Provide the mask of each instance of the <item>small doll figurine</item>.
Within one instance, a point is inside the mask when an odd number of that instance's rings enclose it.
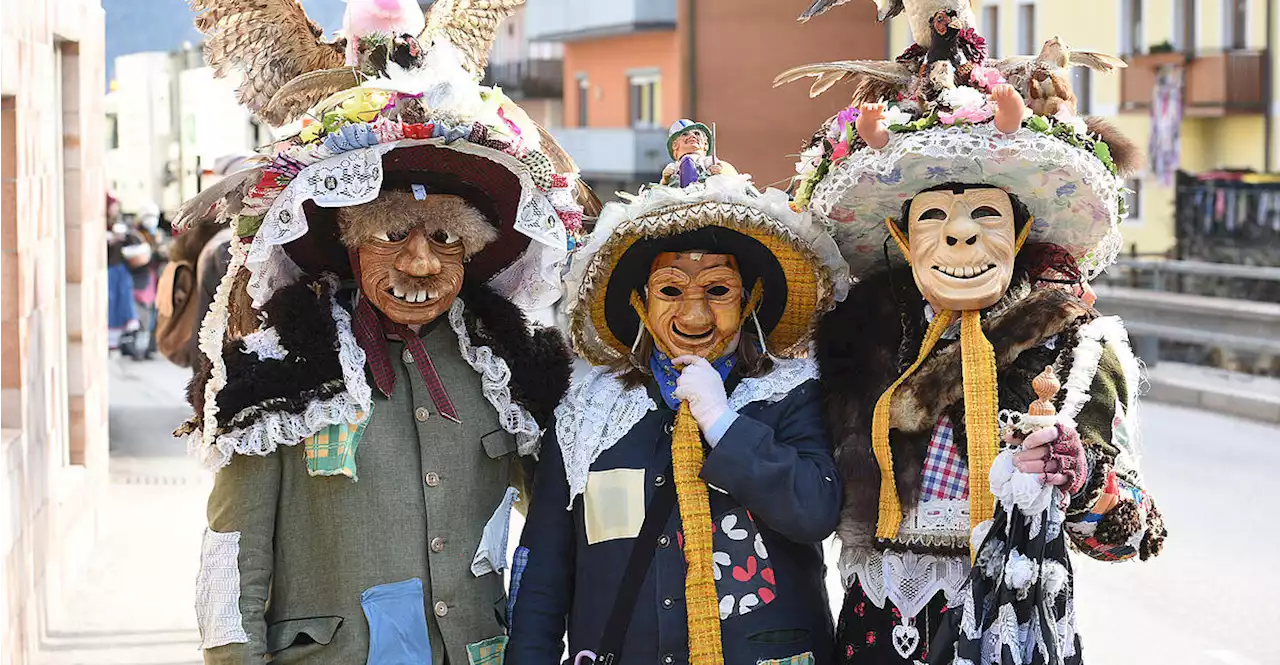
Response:
[[[687,119],[681,119],[672,124],[669,131],[668,151],[673,161],[664,168],[661,180],[661,185],[685,187],[691,184],[704,181],[709,175],[728,174],[737,174],[736,170],[730,163],[717,159],[715,152],[714,132],[704,124]]]

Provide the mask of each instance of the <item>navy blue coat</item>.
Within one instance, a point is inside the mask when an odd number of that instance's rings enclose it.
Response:
[[[778,401],[749,403],[707,456],[701,476],[709,484],[718,566],[717,596],[721,597],[722,637],[725,664],[737,665],[813,652],[818,665],[834,662],[833,628],[825,585],[821,542],[835,530],[843,492],[822,422],[818,382],[810,379]],[[560,658],[567,626],[570,658],[582,649],[596,650],[635,541],[634,535],[589,544],[584,495],[575,497],[572,510],[567,510],[569,491],[560,448],[553,429],[545,436],[521,546],[528,549],[528,562],[518,585],[506,658],[507,665],[552,665]],[[684,594],[685,570],[678,507],[668,520],[641,590],[622,653],[622,665],[688,663]],[[624,469],[638,484],[642,469],[644,503],[647,507],[656,487],[673,481],[666,476],[671,460],[671,431],[675,415],[651,387],[650,392],[657,406],[590,466],[591,472]]]

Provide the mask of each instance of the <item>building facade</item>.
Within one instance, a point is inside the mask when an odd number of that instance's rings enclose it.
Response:
[[[1156,168],[1153,157],[1189,173],[1242,169],[1264,172],[1280,171],[1280,99],[1276,98],[1280,76],[1280,12],[1273,0],[977,0],[973,5],[994,57],[1037,53],[1046,39],[1057,36],[1071,47],[1124,56],[1130,67],[1112,75],[1076,69],[1072,79],[1082,112],[1107,117],[1147,152],[1148,168],[1129,183],[1131,215],[1122,226],[1130,251],[1145,254],[1176,254],[1175,211],[1175,179],[1170,168]],[[896,53],[910,45],[910,35],[900,20],[891,27],[891,48]],[[1181,100],[1173,109],[1161,104],[1160,81]]]
[[[656,181],[669,159],[666,149],[667,127],[678,118],[692,118],[715,125],[717,155],[752,176],[758,185],[786,186],[794,172],[795,156],[819,125],[849,101],[838,89],[811,101],[805,84],[771,88],[774,75],[792,66],[831,59],[882,58],[887,56],[886,29],[876,24],[874,5],[851,3],[804,25],[795,21],[803,6],[767,0],[528,0],[524,28],[527,40],[563,44],[563,123],[551,130],[577,162],[585,178],[605,200],[616,190],[633,191],[641,184]]]
[[[3,242],[0,264],[3,272],[0,437],[0,658],[15,665],[30,663],[41,639],[45,607],[73,584],[91,553],[107,480],[107,347],[103,148],[103,12],[99,0],[7,0],[0,4],[0,150],[2,157],[0,207]]]

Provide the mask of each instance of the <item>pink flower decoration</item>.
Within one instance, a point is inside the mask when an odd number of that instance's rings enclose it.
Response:
[[[843,140],[838,143],[834,144],[831,159],[834,161],[839,160],[847,156],[851,150],[848,141]]]
[[[972,82],[986,91],[990,91],[995,86],[1007,83],[1006,80],[997,68],[978,66],[973,68],[971,75]]]
[[[963,107],[951,113],[945,112],[940,112],[938,116],[940,122],[946,125],[952,125],[962,121],[976,124],[986,121],[993,117],[993,113],[989,106],[985,104],[977,107],[969,106]]]

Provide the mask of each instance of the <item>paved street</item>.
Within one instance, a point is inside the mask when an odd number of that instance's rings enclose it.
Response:
[[[1280,428],[1159,404],[1147,404],[1144,411],[1145,470],[1172,532],[1164,555],[1153,562],[1108,565],[1076,559],[1080,621],[1090,663],[1141,665],[1259,665],[1279,663],[1273,631],[1280,622],[1280,578],[1273,566],[1280,543],[1269,490],[1280,467]],[[91,571],[76,595],[52,614],[45,665],[186,665],[200,663],[191,601],[209,480],[184,455],[182,445],[167,434],[186,414],[181,395],[187,372],[160,362],[113,361],[111,404],[112,482],[102,539]]]

